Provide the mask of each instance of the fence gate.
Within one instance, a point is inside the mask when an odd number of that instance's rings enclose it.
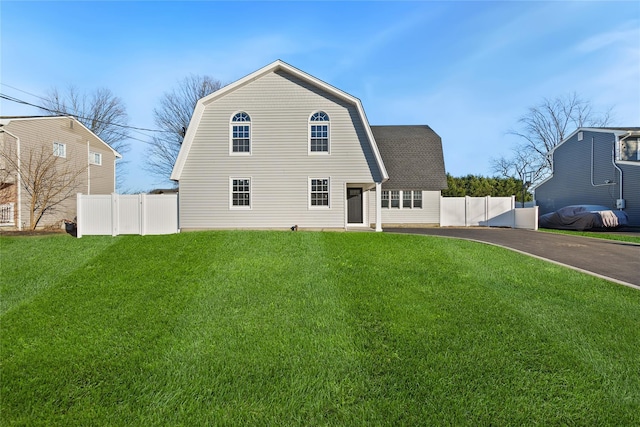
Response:
[[[150,195],[145,194],[129,195],[113,194],[109,195],[77,195],[77,237],[84,235],[110,235],[115,236],[121,234],[172,234],[178,232],[178,194]]]

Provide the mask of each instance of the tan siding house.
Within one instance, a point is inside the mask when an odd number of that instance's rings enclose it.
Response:
[[[382,228],[381,202],[382,184],[390,178],[361,104],[358,99],[281,61],[277,61],[213,93],[198,102],[171,177],[179,183],[180,229],[250,228],[288,228],[294,226],[313,229]]]
[[[93,194],[112,194],[115,190],[115,161],[122,156],[74,118],[66,116],[55,117],[10,117],[0,118],[0,150],[4,158],[0,163],[1,177],[0,203],[4,206],[13,204],[13,218],[3,218],[4,226],[20,229],[29,227],[30,217],[30,196],[24,187],[25,171],[21,177],[14,168],[19,164],[24,169],[37,158],[55,159],[57,169],[74,171],[75,185],[70,189],[72,196],[66,199],[47,212],[38,224],[38,228],[61,225],[62,219],[73,219],[76,215],[76,193]]]

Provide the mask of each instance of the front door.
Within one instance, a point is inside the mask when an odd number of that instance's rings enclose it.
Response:
[[[347,199],[348,219],[348,223],[353,224],[363,224],[363,188],[347,188]]]

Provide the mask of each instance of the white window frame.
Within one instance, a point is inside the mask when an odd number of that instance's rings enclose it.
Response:
[[[53,155],[57,157],[66,158],[66,145],[65,143],[57,142],[53,142]],[[62,149],[62,152],[59,151]]]
[[[308,177],[308,209],[331,209],[331,177]],[[314,180],[327,180],[327,205],[312,205],[312,189]],[[315,193],[320,193],[319,191]]]
[[[89,156],[89,163],[92,165],[102,166],[102,154],[98,152],[90,151]]]
[[[390,200],[389,191],[387,190],[382,190],[381,195],[381,208],[386,209],[388,209],[390,206]],[[386,205],[385,207],[385,203],[386,201]]]
[[[412,196],[412,192],[407,190],[403,190],[402,192],[401,201],[402,199],[401,208],[404,209],[410,209],[414,206],[412,206],[413,202]],[[406,202],[408,202],[408,206],[404,206]],[[408,199],[407,197],[408,194]]]
[[[399,190],[390,190],[389,195],[390,193],[390,199],[389,197],[390,202],[389,207],[391,209],[400,209],[402,205],[401,200],[401,191]],[[397,199],[398,205],[399,206],[393,206],[394,201],[396,201]],[[393,197],[396,196],[398,197]]]
[[[251,116],[245,111],[236,111],[231,115],[229,125],[229,155],[234,156],[250,156],[252,153],[252,122]],[[234,142],[233,131],[234,126],[248,126],[249,136],[249,151],[243,151],[239,152],[234,150],[233,143]],[[240,114],[244,114],[249,119],[245,121],[234,121],[234,118]],[[247,139],[245,138],[234,138],[237,139]]]
[[[229,208],[232,210],[252,210],[252,204],[253,198],[252,191],[253,188],[252,183],[252,177],[229,177]],[[233,205],[234,187],[234,180],[248,180],[249,189],[248,194],[249,192],[249,205]],[[237,193],[245,193],[244,191]]]
[[[412,208],[417,209],[422,209],[423,207],[423,197],[422,190],[413,190],[412,195]],[[416,200],[420,200],[420,206],[416,206]],[[419,198],[415,198],[417,194],[420,194]]]
[[[422,209],[423,195],[421,190],[383,190],[381,194],[381,209]],[[392,206],[394,201],[398,201],[398,206]],[[420,199],[420,206],[416,206],[416,201]],[[405,201],[409,201],[410,206],[405,206]],[[420,194],[419,198],[415,198],[417,194]],[[409,194],[409,198],[405,197]]]
[[[309,116],[308,123],[308,155],[329,155],[331,151],[331,133],[330,118],[328,114],[324,111],[320,110],[316,110]],[[312,133],[312,126],[327,126],[327,151],[312,151],[311,147]],[[323,114],[326,118],[326,120],[312,120],[318,114]]]

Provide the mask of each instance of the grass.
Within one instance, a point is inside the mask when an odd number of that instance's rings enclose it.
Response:
[[[0,238],[2,312],[0,319],[0,425],[475,425],[640,425],[640,292],[493,246],[449,239],[374,233],[298,233],[225,231],[160,236]]]
[[[576,231],[568,230],[546,229],[540,228],[539,231],[562,234],[588,237],[627,242],[635,243],[640,244],[640,234],[636,235],[632,235],[612,234],[605,231]]]

